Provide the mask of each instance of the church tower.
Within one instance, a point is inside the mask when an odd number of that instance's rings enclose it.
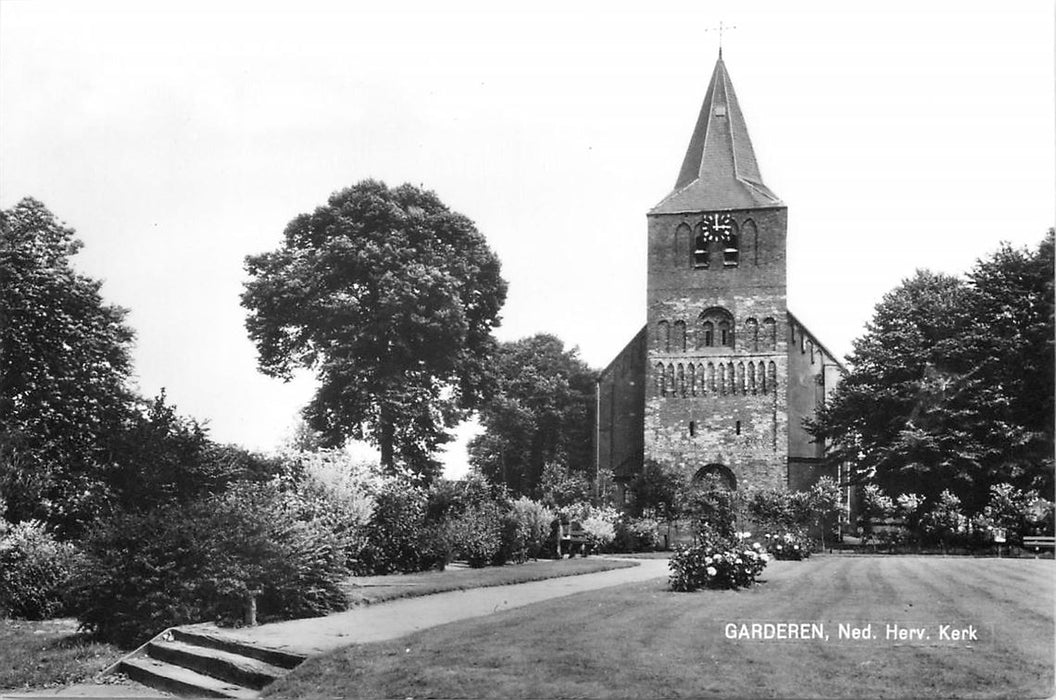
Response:
[[[689,479],[717,479],[732,489],[745,487],[808,489],[823,476],[840,476],[824,459],[825,445],[815,442],[804,426],[839,382],[845,368],[787,308],[787,207],[764,185],[743,114],[720,52],[673,191],[648,213],[647,323],[598,376],[595,443],[597,473],[611,471],[624,499],[645,463],[652,461]]]
[[[742,111],[720,52],[674,190],[648,213],[647,325],[645,335],[644,458],[682,470],[688,478],[715,477],[734,489],[747,485],[784,488],[788,483],[788,314],[786,304],[786,207],[763,182]]]

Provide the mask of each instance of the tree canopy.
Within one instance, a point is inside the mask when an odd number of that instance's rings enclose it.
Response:
[[[130,353],[134,334],[125,322],[126,310],[103,302],[99,291],[102,283],[77,273],[69,262],[81,246],[72,229],[59,222],[42,203],[28,197],[0,214],[0,492],[5,496],[8,519],[18,521],[35,517],[74,531],[92,518],[105,498],[104,477],[114,463],[116,443],[133,398],[127,384],[132,370]]]
[[[487,390],[488,364],[495,345],[492,333],[507,291],[497,258],[469,218],[448,209],[434,193],[407,184],[391,189],[379,181],[367,180],[333,194],[326,204],[289,222],[280,249],[245,259],[250,279],[241,298],[248,313],[246,327],[258,350],[259,369],[269,376],[289,378],[296,368],[313,369],[321,385],[304,412],[306,420],[330,446],[350,438],[367,439],[380,447],[382,464],[391,469],[398,463],[428,475],[439,469],[431,453],[450,438],[449,430],[480,402]]]
[[[515,341],[503,343],[497,352],[494,367],[496,389],[494,396],[483,405],[479,415],[485,432],[471,441],[469,448],[471,464],[490,481],[507,484],[514,494],[530,495],[539,487],[544,468],[549,463],[559,464],[574,472],[588,472],[592,465],[592,432],[595,372],[579,359],[577,349],[565,349],[563,342],[553,335],[539,334]]]
[[[984,506],[991,485],[1005,482],[1047,493],[1052,489],[1053,451],[1053,236],[1051,231],[1036,250],[1017,250],[1005,245],[989,259],[979,261],[965,280],[922,270],[884,297],[848,359],[853,368],[809,427],[816,437],[831,440],[830,461],[852,464],[856,481],[875,484],[891,495],[916,492],[935,502],[946,489],[958,495],[971,512]]]

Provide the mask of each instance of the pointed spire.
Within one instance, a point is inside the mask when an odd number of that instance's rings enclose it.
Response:
[[[781,202],[763,183],[745,121],[719,49],[719,55],[674,190],[651,213],[671,213],[781,206]]]

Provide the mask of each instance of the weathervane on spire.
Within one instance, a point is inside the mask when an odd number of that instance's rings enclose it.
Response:
[[[720,20],[717,27],[706,28],[702,31],[718,31],[719,37],[719,58],[722,59],[722,35],[724,30],[730,30],[738,28],[733,25],[726,25]]]

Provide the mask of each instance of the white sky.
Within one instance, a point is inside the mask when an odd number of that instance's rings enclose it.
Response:
[[[1035,246],[1056,217],[1053,4],[1039,0],[992,2],[670,2],[666,3],[536,2],[529,9],[504,11],[499,3],[332,3],[133,3],[0,0],[0,207],[34,195],[77,231],[86,246],[74,262],[85,273],[103,280],[106,300],[131,308],[139,388],[149,396],[164,387],[181,412],[209,421],[212,438],[267,451],[284,438],[314,388],[309,377],[287,384],[259,375],[239,304],[245,255],[276,248],[288,220],[325,202],[330,193],[365,178],[422,184],[475,221],[501,259],[510,290],[498,336],[505,341],[541,331],[554,332],[595,367],[604,366],[645,322],[645,213],[672,188],[716,58],[718,21],[738,27],[724,35],[724,56],[751,133],[764,179],[789,207],[789,306],[835,354],[845,356],[882,295],[920,267],[960,274],[1004,240]],[[464,470],[464,449],[449,454],[450,473]]]

